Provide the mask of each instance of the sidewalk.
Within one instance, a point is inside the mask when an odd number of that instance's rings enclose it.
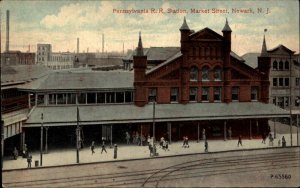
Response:
[[[150,154],[148,146],[124,145],[120,145],[118,148],[118,155],[117,159],[113,159],[113,148],[106,147],[107,153],[101,153],[101,146],[95,146],[95,153],[92,155],[90,148],[85,148],[80,150],[79,155],[80,163],[100,162],[130,159],[149,158]],[[261,139],[242,140],[243,146],[237,147],[237,140],[208,140],[208,151],[211,152],[228,151],[232,150],[249,149],[263,148],[274,147],[278,147],[278,139],[281,139],[283,135],[286,139],[287,147],[290,146],[290,134],[279,134],[277,133],[273,143],[273,146],[269,146],[269,141],[270,140],[266,139],[266,144],[263,144]],[[49,150],[47,154],[43,154],[43,166],[52,166],[72,164],[76,164],[76,149],[66,149],[64,150]],[[169,145],[169,151],[163,151],[157,144],[157,151],[159,154],[159,156],[163,156],[180,155],[198,153],[204,153],[204,144],[203,140],[198,143],[195,141],[189,141],[190,148],[182,148],[182,142],[174,142]],[[9,159],[4,159],[3,164],[3,170],[14,169],[27,168],[27,162],[26,158],[19,156],[17,160]],[[40,155],[39,151],[30,153],[32,156],[32,168],[34,168],[35,162],[36,160],[40,161]],[[293,137],[293,146],[297,146],[297,136],[294,132]]]

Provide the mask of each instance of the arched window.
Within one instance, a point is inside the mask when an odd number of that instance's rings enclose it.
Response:
[[[222,81],[222,71],[220,67],[216,67],[214,70],[214,80],[220,81],[221,79]]]
[[[279,70],[283,70],[283,62],[281,60],[279,63]]]
[[[193,81],[197,81],[198,79],[198,71],[197,67],[193,66],[192,68],[191,66],[190,75],[190,80]]]
[[[278,70],[278,64],[276,60],[273,62],[273,70]]]
[[[208,81],[209,79],[209,68],[206,66],[202,68],[202,81]]]
[[[288,70],[289,70],[289,62],[287,61],[285,61],[285,69]]]

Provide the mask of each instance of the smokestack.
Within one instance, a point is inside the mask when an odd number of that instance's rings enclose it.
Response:
[[[77,38],[77,55],[79,52],[79,38]]]
[[[104,34],[102,34],[102,53],[104,53]]]
[[[9,10],[7,10],[6,13],[6,50],[8,53],[9,49]]]

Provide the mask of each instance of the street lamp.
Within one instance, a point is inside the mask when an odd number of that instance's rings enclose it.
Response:
[[[43,153],[43,113],[41,113],[41,138],[40,142],[41,140],[40,145],[40,166],[42,166],[42,159],[43,155],[42,157]]]
[[[154,148],[155,138],[155,99],[153,96],[152,100],[153,106],[153,146]]]

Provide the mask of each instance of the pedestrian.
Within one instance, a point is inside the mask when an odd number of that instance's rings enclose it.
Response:
[[[130,135],[127,131],[126,133],[126,141],[127,145],[130,144]]]
[[[273,146],[273,138],[272,134],[269,134],[269,146]]]
[[[281,140],[279,138],[278,142],[278,146],[279,148],[281,144]]]
[[[202,134],[202,139],[205,140],[206,140],[206,132],[204,128],[203,127]]]
[[[114,159],[117,159],[117,151],[118,147],[117,149],[117,144],[115,144],[114,147]]]
[[[188,137],[187,135],[186,138],[186,147],[189,148]]]
[[[239,135],[238,142],[237,146],[239,147],[240,144],[242,147],[242,139],[241,135]]]
[[[160,140],[160,147],[163,148],[164,138],[165,137],[161,137]]]
[[[262,135],[262,143],[266,144],[265,143],[266,137],[266,133],[264,132]]]
[[[94,141],[93,140],[91,146],[92,156],[95,152],[94,151],[95,145]]]
[[[231,140],[232,136],[232,132],[231,127],[229,127],[228,132],[229,139]]]
[[[13,154],[13,158],[16,160],[18,157],[18,149],[17,151],[16,147],[14,147]]]
[[[185,148],[186,144],[186,139],[184,135],[183,138],[183,143],[182,147]]]
[[[30,155],[31,156],[28,155],[27,159],[28,167],[26,168],[31,168],[32,156]]]
[[[153,155],[153,148],[150,142],[149,145],[148,145],[150,153],[150,157],[154,156]]]
[[[27,144],[24,144],[23,147],[23,158],[27,158],[28,156],[28,151]]]
[[[205,152],[208,152],[208,143],[206,139],[205,142]]]
[[[286,141],[284,135],[282,138],[282,147],[286,147]]]
[[[101,155],[104,150],[106,153],[107,153],[105,145],[105,141],[103,141],[102,144],[101,149],[102,147],[101,151]]]

